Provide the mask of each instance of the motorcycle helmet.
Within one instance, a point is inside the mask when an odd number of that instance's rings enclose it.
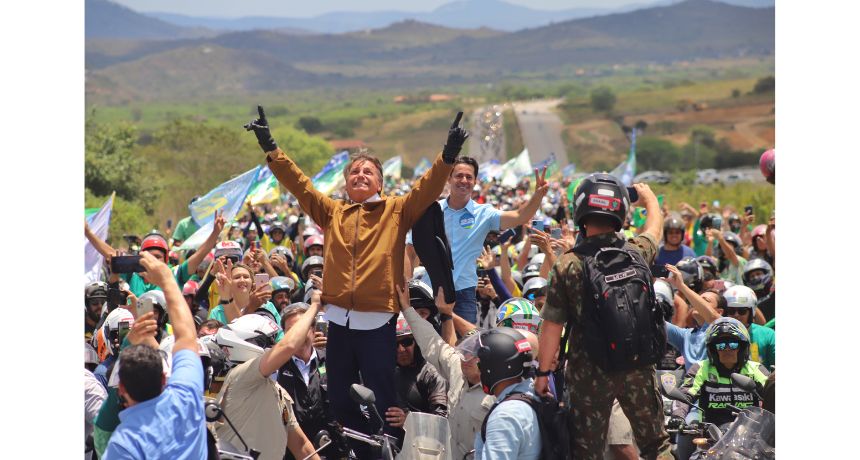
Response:
[[[431,310],[431,315],[435,314],[438,310],[437,309],[432,291],[429,285],[419,279],[413,279],[407,283],[410,301],[410,305],[414,308],[425,308]]]
[[[497,327],[507,327],[517,329],[526,329],[538,335],[542,321],[539,312],[530,301],[523,298],[514,297],[504,302],[498,307],[496,322]]]
[[[271,236],[275,231],[281,231],[284,236],[286,236],[287,232],[286,226],[285,226],[283,222],[279,221],[274,221],[271,225],[268,230],[269,235]]]
[[[235,333],[237,337],[247,342],[255,345],[263,349],[272,347],[276,343],[276,339],[281,330],[280,326],[269,316],[255,313],[253,314],[247,314],[235,319],[226,326],[220,329],[219,332],[226,328]]]
[[[743,280],[745,285],[753,290],[757,296],[762,296],[770,291],[772,286],[773,274],[773,268],[768,262],[763,259],[757,258],[748,262],[745,267],[743,273]],[[757,271],[761,271],[761,273],[753,274]]]
[[[293,260],[294,260],[294,256],[292,252],[288,247],[282,246],[276,246],[271,250],[269,255],[270,257],[276,254],[280,254],[286,258],[288,264],[292,264]]]
[[[525,266],[522,275],[522,283],[525,285],[530,280],[535,277],[539,277],[540,273],[540,264],[529,263],[529,264]]]
[[[94,336],[95,346],[100,361],[104,361],[109,356],[118,354],[124,337],[120,337],[120,323],[127,323],[129,331],[134,324],[135,319],[129,310],[119,307],[110,312],[99,330]]]
[[[228,370],[234,366],[264,355],[264,348],[243,339],[234,331],[226,327],[219,328],[217,332],[214,336],[215,343],[221,348],[225,355],[225,368]],[[245,315],[248,316],[260,316],[258,315]]]
[[[523,297],[531,302],[533,302],[538,297],[546,296],[548,283],[546,279],[538,276],[530,278],[524,285],[523,290]]]
[[[301,272],[304,280],[308,280],[309,276],[308,274],[311,268],[317,267],[322,269],[324,264],[324,259],[319,256],[313,256],[306,258],[302,265]]]
[[[656,295],[656,299],[663,312],[665,321],[671,321],[674,314],[674,289],[666,280],[660,279],[656,279],[654,282],[654,290]]]
[[[100,361],[98,354],[91,344],[85,342],[85,368],[92,372],[98,365]]]
[[[182,296],[195,296],[199,288],[199,283],[193,280],[189,280],[184,284],[182,291]]]
[[[85,306],[88,306],[91,299],[102,299],[105,303],[107,300],[107,294],[108,286],[106,282],[100,281],[96,281],[91,283],[90,283],[85,286]]]
[[[271,289],[271,293],[272,297],[281,292],[286,292],[288,296],[291,295],[296,286],[295,282],[292,278],[283,276],[278,276],[270,279],[269,284]]]
[[[727,342],[738,342],[738,360],[737,369],[742,368],[749,359],[749,355],[750,337],[747,328],[739,321],[733,318],[727,317],[723,317],[718,319],[711,324],[706,331],[706,344],[708,357],[711,363],[716,365],[720,363],[718,352],[719,344]]]
[[[669,230],[679,230],[682,232],[681,239],[681,243],[683,243],[685,236],[685,232],[686,226],[683,221],[674,215],[672,215],[664,221],[663,232],[663,239],[665,243],[667,241],[667,237]]]
[[[742,224],[740,217],[735,213],[731,213],[728,219],[729,229],[730,227],[731,231],[736,233],[739,232]]]
[[[704,275],[702,267],[694,257],[686,257],[677,263],[676,267],[682,274],[684,284],[697,293],[701,292],[703,287]]]
[[[523,376],[531,367],[532,357],[531,346],[526,338],[516,330],[508,327],[498,327],[481,333],[478,337],[478,348],[477,353],[483,391],[488,394],[493,394],[493,390],[497,384],[505,380]]]
[[[397,320],[396,327],[396,337],[398,338],[409,335],[410,337],[412,334],[412,330],[409,324],[404,316],[400,313]]]
[[[630,200],[626,187],[615,177],[609,174],[601,173],[594,173],[582,179],[574,194],[574,221],[580,228],[584,228],[584,221],[586,217],[598,215],[608,217],[613,224],[616,232],[621,230],[625,222],[630,204]]]
[[[731,231],[723,232],[723,237],[727,242],[733,246],[735,252],[739,254],[742,244],[740,237],[735,233]]]
[[[539,249],[535,244],[530,244],[528,255],[529,260],[539,253]],[[523,252],[525,241],[520,241],[515,245],[515,249],[518,254]]]
[[[306,227],[302,234],[303,240],[305,240],[310,237],[316,235],[321,235],[323,234],[320,228],[315,225],[311,225]]]
[[[234,264],[239,262],[242,258],[243,252],[241,246],[237,241],[223,241],[216,244],[214,256],[216,259],[224,256],[231,259]]]
[[[705,255],[701,255],[695,259],[699,264],[703,270],[705,275],[710,274],[712,279],[717,278],[718,274],[718,263],[713,257]]]
[[[750,321],[754,318],[757,301],[757,296],[751,288],[741,285],[735,285],[726,289],[726,290],[722,295],[726,300],[728,308],[747,308],[751,310]]]
[[[769,183],[774,184],[775,182],[775,149],[769,149],[761,155],[759,164],[760,170],[765,178]]]
[[[545,254],[541,252],[530,258],[529,263],[530,264],[535,264],[539,266],[543,264],[544,260],[545,260],[546,254]]]
[[[761,224],[753,228],[751,233],[751,237],[753,240],[758,237],[765,237],[767,229],[767,225],[763,224]]]
[[[304,240],[303,246],[306,254],[309,248],[313,246],[317,246],[324,247],[324,237],[321,235],[313,235]]]
[[[165,261],[166,263],[169,252],[169,248],[166,239],[161,235],[157,233],[151,233],[143,239],[140,247],[140,251],[151,250],[162,250]]]

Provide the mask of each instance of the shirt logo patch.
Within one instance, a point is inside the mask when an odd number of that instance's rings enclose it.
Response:
[[[467,229],[472,229],[475,222],[475,218],[472,214],[467,211],[461,216],[459,220],[459,224],[462,228]]]

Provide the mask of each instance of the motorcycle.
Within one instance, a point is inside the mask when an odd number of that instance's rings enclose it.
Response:
[[[245,446],[243,450],[239,449],[223,439],[216,440],[211,430],[207,430],[208,444],[210,451],[209,458],[219,458],[223,460],[255,460],[260,456],[260,452],[250,448],[235,428],[232,423],[223,411],[220,405],[213,400],[207,400],[204,404],[205,417],[208,423],[213,423],[219,421],[223,418],[234,432],[239,440]]]
[[[418,412],[411,412],[407,415],[404,425],[405,436],[402,449],[397,449],[397,439],[383,432],[384,423],[375,406],[375,395],[373,391],[359,384],[352,384],[350,388],[350,395],[353,401],[359,404],[375,417],[379,423],[380,428],[376,434],[368,434],[346,427],[341,427],[344,436],[371,445],[374,457],[386,460],[450,460],[450,430],[447,419],[436,415]],[[318,447],[317,452],[325,448],[331,442],[327,432],[322,431],[316,436],[314,445]]]

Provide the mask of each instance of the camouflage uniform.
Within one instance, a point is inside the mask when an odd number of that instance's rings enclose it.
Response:
[[[565,325],[570,319],[572,324],[565,377],[571,401],[572,421],[571,451],[575,459],[602,459],[613,399],[617,399],[630,422],[636,442],[644,459],[672,459],[668,435],[663,426],[664,419],[662,401],[656,385],[655,366],[651,365],[627,373],[607,373],[591,361],[584,351],[584,339],[577,331],[582,327],[582,263],[574,253],[568,252],[558,259],[551,271],[546,302],[541,312],[542,319]],[[649,265],[653,263],[658,245],[650,234],[643,234],[630,240]],[[614,232],[587,238],[586,241],[605,246],[619,238]]]

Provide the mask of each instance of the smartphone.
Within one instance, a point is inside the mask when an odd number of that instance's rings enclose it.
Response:
[[[166,223],[166,227],[169,229],[173,228],[172,227],[172,219],[167,219]]]
[[[513,228],[509,228],[500,235],[498,239],[499,243],[501,244],[505,243],[515,236],[516,232]]]
[[[138,318],[139,318],[145,314],[154,311],[154,303],[152,298],[144,298],[138,302],[137,308]]]
[[[107,294],[109,307],[115,308],[119,306],[126,305],[127,296],[124,292],[117,288],[113,287],[109,287]]]
[[[125,338],[128,333],[130,328],[129,323],[128,321],[123,321],[119,323],[118,332],[119,344],[120,342],[121,345]]]
[[[116,256],[111,258],[111,271],[114,273],[138,273],[145,272],[145,270],[140,263],[141,256],[137,255],[138,256]]]
[[[552,228],[550,233],[552,238],[555,239],[560,239],[562,236],[562,229],[560,228]]]
[[[328,321],[324,319],[324,314],[320,313],[317,317],[315,325],[315,331],[320,332],[325,336],[327,336],[328,328]]]
[[[746,215],[752,215],[753,213],[753,206],[751,205],[747,205],[744,209]]]
[[[713,207],[717,208],[721,205],[720,204],[719,200],[714,200],[712,204]]]
[[[627,187],[628,195],[631,203],[635,203],[639,201],[639,196],[637,190],[633,187]]]
[[[258,289],[268,284],[270,277],[267,273],[263,273],[261,274],[259,273],[254,275],[255,283],[255,284]]]
[[[531,223],[531,227],[534,229],[541,230],[539,231],[544,231],[545,227],[544,226],[544,221],[542,220],[532,220]]]

